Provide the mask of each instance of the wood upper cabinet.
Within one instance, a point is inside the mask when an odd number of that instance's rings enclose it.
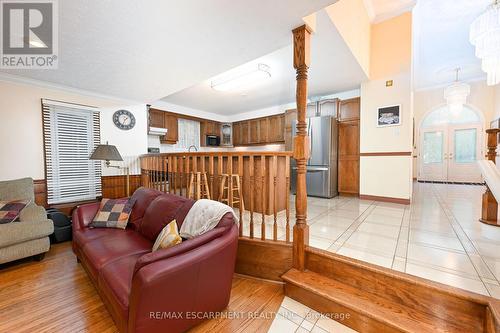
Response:
[[[275,116],[269,117],[269,127],[267,131],[268,133],[268,138],[267,142],[272,143],[284,142],[285,140],[285,116],[286,115],[282,114],[281,115],[277,115]]]
[[[260,143],[259,136],[259,121],[257,118],[256,120],[252,120],[248,121],[249,133],[249,138],[248,142],[249,144],[253,144]]]
[[[269,142],[269,121],[267,117],[265,118],[260,118],[258,122],[259,124],[259,143],[265,143]]]
[[[339,102],[339,121],[346,121],[351,120],[360,119],[360,98],[352,98],[354,99],[343,100]]]
[[[164,112],[164,128],[168,129],[167,135],[160,137],[160,142],[162,143],[173,144],[177,143],[178,139],[178,120],[177,116],[170,114]]]
[[[244,121],[242,122],[241,123],[241,137],[240,144],[243,145],[248,145],[249,143],[249,123],[248,121]]]
[[[219,122],[208,120],[204,120],[200,122],[200,140],[201,146],[206,146],[206,136],[209,135],[215,135],[220,136],[221,134],[221,125]]]
[[[279,115],[259,118],[241,121],[233,123],[233,145],[237,146],[240,145],[253,145],[258,144],[281,143],[285,143],[285,114],[281,114]]]
[[[241,145],[241,124],[240,122],[236,122],[232,124],[233,140],[233,145],[236,146]]]
[[[150,109],[149,112],[149,127],[152,127],[163,128],[164,124],[164,116],[165,112],[160,110],[152,109]]]

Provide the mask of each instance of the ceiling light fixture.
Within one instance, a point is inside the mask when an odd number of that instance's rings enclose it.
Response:
[[[500,0],[495,0],[493,4],[488,7],[486,11],[473,21],[470,31],[470,41],[476,48],[476,56],[482,60],[482,70],[487,73],[487,84],[491,86],[500,83]]]
[[[451,85],[445,89],[444,94],[444,98],[446,99],[448,107],[451,112],[456,114],[460,113],[463,109],[464,104],[466,104],[468,95],[470,94],[470,85],[459,81],[459,74],[460,68],[456,68],[456,81]]]
[[[270,67],[264,64],[258,64],[256,69],[241,73],[232,77],[226,77],[220,80],[219,81],[215,80],[211,82],[211,86],[214,90],[221,91],[241,91],[247,89],[260,83],[272,77]]]

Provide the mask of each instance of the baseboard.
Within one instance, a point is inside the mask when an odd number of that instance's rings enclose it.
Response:
[[[359,198],[363,200],[371,200],[376,201],[393,203],[400,204],[409,205],[410,203],[410,199],[406,199],[389,197],[366,195],[360,194]]]

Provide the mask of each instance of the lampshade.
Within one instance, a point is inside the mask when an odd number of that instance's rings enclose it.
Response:
[[[118,150],[114,145],[110,145],[106,143],[107,144],[98,145],[94,151],[89,158],[89,159],[94,160],[117,161],[123,161],[123,160]]]

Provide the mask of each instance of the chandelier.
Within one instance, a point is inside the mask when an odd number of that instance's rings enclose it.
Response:
[[[495,0],[494,4],[490,5],[485,12],[473,21],[470,31],[470,41],[476,48],[476,56],[482,60],[482,70],[487,73],[487,84],[491,86],[500,83],[500,0]]]
[[[448,107],[451,112],[456,114],[460,113],[463,109],[464,104],[466,104],[468,95],[470,94],[470,85],[459,81],[459,74],[460,68],[456,68],[456,81],[451,85],[445,89],[444,94],[444,98],[446,99]]]

